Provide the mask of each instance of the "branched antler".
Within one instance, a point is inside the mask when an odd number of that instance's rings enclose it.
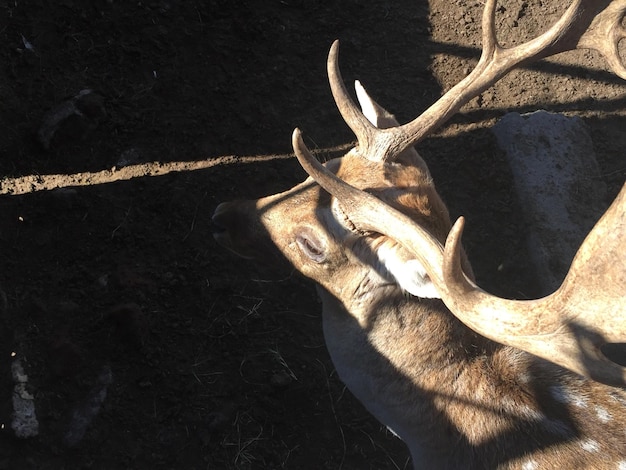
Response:
[[[388,129],[377,129],[365,117],[351,98],[343,82],[338,66],[338,41],[333,42],[328,59],[328,74],[332,92],[342,116],[357,137],[360,153],[368,159],[378,161],[393,160],[406,148],[417,143],[438,128],[468,102],[488,88],[513,69],[521,65],[576,48],[596,49],[603,55],[614,72],[622,78],[626,78],[626,66],[619,54],[619,41],[626,36],[626,31],[621,22],[626,12],[626,0],[575,0],[557,22],[543,34],[525,43],[505,49],[498,43],[495,27],[496,0],[487,0],[482,17],[483,35],[483,48],[480,60],[472,72],[443,96],[416,119],[404,125]]]

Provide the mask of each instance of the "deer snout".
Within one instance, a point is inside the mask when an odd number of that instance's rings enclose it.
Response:
[[[213,229],[214,238],[219,241],[219,238],[228,233],[229,227],[233,225],[234,220],[233,217],[233,211],[229,210],[232,205],[231,201],[224,203],[220,203],[216,208],[212,217]]]
[[[212,217],[212,227],[214,239],[221,245],[243,258],[252,259],[257,257],[258,249],[255,242],[256,224],[249,215],[251,211],[249,210],[252,205],[251,201],[233,201],[219,204],[216,209]]]

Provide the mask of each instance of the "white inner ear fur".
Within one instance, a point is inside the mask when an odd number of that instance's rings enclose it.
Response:
[[[378,128],[389,128],[400,125],[393,115],[379,105],[372,99],[358,80],[355,83],[355,88],[358,100],[364,115],[372,124]]]
[[[376,251],[378,259],[381,263],[395,279],[399,286],[405,291],[417,297],[426,298],[441,298],[437,290],[428,275],[422,264],[417,259],[408,259],[406,251],[397,245],[391,245],[388,243],[383,243]]]

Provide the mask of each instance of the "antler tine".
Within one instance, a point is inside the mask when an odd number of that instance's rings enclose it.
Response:
[[[335,40],[330,49],[327,62],[327,72],[332,93],[337,106],[344,120],[354,133],[357,138],[360,154],[371,160],[383,159],[375,154],[374,149],[376,145],[376,136],[385,134],[385,131],[377,129],[365,116],[351,97],[344,84],[338,64],[339,41]]]
[[[496,49],[500,47],[497,40],[497,35],[495,27],[495,13],[497,1],[495,0],[488,0],[485,4],[483,12],[481,25],[482,29],[482,50],[481,57],[490,57],[494,54]]]
[[[462,246],[461,242],[465,221],[463,217],[459,217],[451,229],[447,237],[444,249],[443,266],[442,274],[444,283],[447,289],[453,290],[455,296],[461,296],[473,291],[476,287],[467,277],[463,271],[462,264]]]
[[[328,56],[328,73],[333,96],[344,119],[357,137],[361,154],[371,160],[379,161],[392,160],[408,147],[417,143],[442,125],[463,106],[517,66],[576,48],[586,48],[599,50],[615,73],[626,79],[626,67],[619,53],[618,42],[626,36],[626,30],[620,23],[626,12],[626,0],[574,0],[560,19],[550,28],[539,36],[527,42],[511,48],[503,48],[498,44],[495,26],[495,13],[497,0],[487,0],[483,12],[482,27],[483,50],[479,61],[474,70],[417,118],[404,125],[387,129],[378,129],[371,125],[352,100],[342,80],[338,65],[338,40],[333,45]]]

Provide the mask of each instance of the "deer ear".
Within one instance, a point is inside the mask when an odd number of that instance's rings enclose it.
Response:
[[[356,94],[363,113],[368,120],[375,126],[382,129],[400,125],[399,124],[394,115],[390,113],[372,99],[358,80],[355,80],[355,86]]]
[[[402,289],[417,297],[426,298],[441,298],[439,293],[421,263],[417,260],[410,260],[405,262],[400,271],[393,274]]]
[[[380,247],[377,251],[377,255],[381,263],[392,276],[403,290],[414,296],[422,298],[442,298],[431,280],[422,264],[417,259],[405,259],[403,255],[404,250],[397,246],[389,246],[385,244]]]

